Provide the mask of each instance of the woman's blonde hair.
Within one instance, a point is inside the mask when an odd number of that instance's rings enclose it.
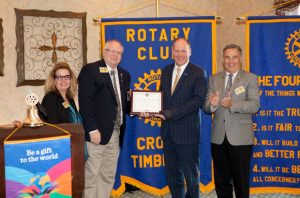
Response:
[[[67,69],[70,73],[71,78],[70,79],[70,86],[67,91],[67,95],[69,98],[73,98],[76,96],[77,92],[77,80],[74,73],[69,66],[67,62],[57,62],[53,67],[53,68],[45,82],[44,90],[46,94],[53,91],[54,92],[56,92],[60,94],[55,85],[55,75],[57,70],[62,69]]]

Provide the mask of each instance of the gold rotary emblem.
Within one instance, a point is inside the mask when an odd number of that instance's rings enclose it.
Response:
[[[286,43],[284,44],[286,45],[285,50],[286,51],[285,54],[287,55],[287,59],[289,59],[290,63],[292,63],[295,65],[293,66],[298,66],[299,69],[300,67],[300,29],[296,31],[295,30],[293,34],[290,34],[290,38],[288,38]]]
[[[150,74],[146,73],[144,73],[144,77],[139,77],[138,80],[139,82],[134,84],[135,89],[148,90],[159,91],[160,86],[161,70],[159,69],[158,68],[156,72],[153,70],[150,71]],[[152,118],[152,117],[150,118],[145,118],[145,124],[146,124],[150,123],[152,127],[153,126],[158,125],[156,126],[161,127],[161,119],[157,118]],[[141,119],[140,117],[139,119]]]

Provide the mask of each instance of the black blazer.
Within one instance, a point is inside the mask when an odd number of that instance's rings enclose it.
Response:
[[[71,123],[72,122],[71,117],[71,113],[69,108],[65,108],[63,105],[64,101],[65,102],[63,98],[60,93],[54,92],[48,92],[44,97],[42,101],[42,106],[44,107],[47,114],[47,117],[44,117],[46,123],[47,122],[53,124],[67,123]],[[68,98],[70,104],[74,109],[77,113],[77,109],[74,100],[70,98]]]
[[[171,95],[172,77],[173,69],[175,65],[173,64],[169,65],[164,68],[162,72],[161,83],[161,90],[163,93],[163,113],[167,120],[162,121],[162,126],[161,135],[163,139],[168,136],[176,143],[181,144],[186,144],[199,142],[200,132],[200,125],[199,108],[201,108],[205,100],[206,93],[207,87],[207,83],[204,70],[198,67],[189,62],[181,77],[174,91],[173,95]]]
[[[106,64],[103,60],[85,65],[82,69],[80,73],[78,78],[79,84],[79,100],[80,112],[82,116],[84,129],[85,129],[85,136],[87,141],[90,141],[90,137],[89,132],[98,129],[101,133],[101,140],[100,144],[104,145],[108,143],[111,137],[116,118],[117,110],[117,102],[113,87],[109,73],[102,69],[99,68],[106,68]],[[118,73],[120,85],[121,97],[123,116],[123,125],[121,126],[120,143],[121,145],[123,140],[126,119],[125,114],[129,108],[129,103],[127,100],[127,91],[129,91],[130,81],[130,74],[125,70],[119,67],[118,68]]]

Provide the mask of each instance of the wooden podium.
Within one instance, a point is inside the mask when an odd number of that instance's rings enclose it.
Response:
[[[56,125],[63,129],[67,130],[71,135],[71,154],[72,160],[71,164],[72,168],[72,197],[77,198],[81,198],[83,193],[84,187],[84,131],[82,125],[78,124],[60,124]],[[25,140],[29,139],[42,138],[56,136],[62,136],[66,135],[65,133],[56,128],[49,126],[45,125],[37,128],[30,128],[24,127],[20,128],[17,132],[10,137],[9,140]],[[0,197],[5,197],[5,178],[4,147],[3,143],[5,139],[14,129],[0,129],[0,139],[1,143],[0,148]]]

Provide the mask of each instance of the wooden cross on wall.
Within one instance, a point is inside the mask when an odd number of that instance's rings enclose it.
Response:
[[[44,45],[38,48],[39,49],[44,52],[53,50],[52,55],[52,61],[54,64],[57,63],[57,54],[56,50],[65,52],[69,50],[70,48],[66,46],[56,46],[57,44],[57,37],[56,32],[53,32],[52,36],[51,37],[52,42],[52,46],[50,46]]]

